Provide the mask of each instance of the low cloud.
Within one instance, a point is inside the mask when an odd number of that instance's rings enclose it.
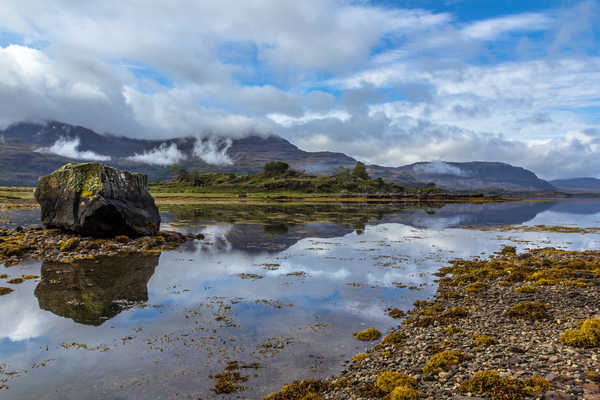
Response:
[[[229,138],[224,139],[208,138],[203,138],[196,141],[194,148],[194,155],[209,164],[214,165],[233,165],[233,160],[228,156],[227,152],[232,144],[232,140]]]
[[[129,160],[149,164],[163,166],[178,164],[188,158],[177,147],[176,143],[172,143],[169,145],[166,143],[162,143],[159,147],[140,154],[135,154],[132,156],[126,158]]]
[[[463,177],[468,176],[468,173],[460,168],[447,163],[442,161],[435,161],[431,162],[414,165],[412,169],[416,174],[439,175],[450,175]]]
[[[92,151],[79,151],[80,139],[78,138],[69,139],[61,136],[52,146],[39,148],[34,151],[41,153],[49,153],[61,156],[80,160],[103,161],[110,161],[112,157],[99,154]]]

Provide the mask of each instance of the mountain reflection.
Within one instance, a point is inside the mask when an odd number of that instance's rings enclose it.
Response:
[[[484,226],[520,225],[534,219],[537,215],[553,208],[558,203],[549,202],[514,202],[475,204],[422,204],[418,206],[381,204],[367,205],[336,205],[332,204],[303,206],[219,205],[219,207],[212,205],[178,207],[171,209],[167,215],[173,220],[184,220],[193,226],[207,226],[208,231],[202,231],[213,240],[213,250],[239,250],[249,253],[276,253],[285,250],[301,240],[309,237],[330,238],[343,236],[354,231],[358,234],[363,233],[366,227],[385,223],[397,223],[419,229],[435,229],[457,228],[469,225]],[[216,229],[214,223],[221,223],[226,229]]]
[[[69,318],[81,324],[98,326],[107,320],[117,315],[131,303],[148,301],[148,292],[147,285],[158,264],[160,254],[144,256],[113,257],[90,261],[67,264],[51,262],[44,262],[41,268],[41,280],[34,293],[38,300],[40,308],[51,312],[59,316]]]

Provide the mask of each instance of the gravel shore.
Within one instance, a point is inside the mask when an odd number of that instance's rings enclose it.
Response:
[[[321,381],[296,382],[283,388],[281,392],[266,397],[273,400],[302,399],[388,399],[392,400],[415,399],[575,399],[600,400],[600,251],[570,252],[547,248],[517,255],[513,247],[506,247],[496,256],[488,260],[458,260],[439,271],[439,290],[433,300],[417,302],[404,321],[367,352],[356,357],[341,374]]]

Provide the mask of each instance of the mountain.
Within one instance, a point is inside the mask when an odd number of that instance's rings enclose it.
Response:
[[[551,184],[539,178],[532,172],[526,169],[499,162],[447,162],[437,161],[435,162],[421,162],[397,168],[395,170],[411,175],[418,181],[425,182],[433,182],[438,186],[460,190],[502,189],[507,191],[556,190]]]
[[[357,160],[342,153],[330,152],[306,152],[279,136],[249,136],[241,138],[207,137],[200,139],[189,136],[164,140],[135,139],[107,134],[100,134],[84,127],[71,125],[56,121],[51,121],[44,123],[16,123],[0,131],[0,185],[35,185],[39,176],[47,174],[65,163],[81,160],[98,160],[110,165],[148,174],[151,180],[162,180],[170,178],[169,166],[175,165],[204,172],[216,172],[258,173],[266,162],[278,160],[287,162],[292,168],[314,173],[330,173],[340,168],[353,168]],[[500,189],[508,191],[537,191],[555,189],[551,184],[538,178],[533,172],[504,163],[478,162],[458,163],[437,161],[419,163],[398,167],[366,166],[370,176],[378,177],[410,187],[417,187],[427,183],[455,190],[475,190]]]
[[[600,179],[589,177],[580,177],[582,178],[561,179],[550,181],[552,185],[561,190],[576,192],[600,192]]]

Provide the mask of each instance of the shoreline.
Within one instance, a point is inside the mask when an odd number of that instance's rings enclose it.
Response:
[[[385,333],[383,339],[364,353],[358,353],[341,373],[321,380],[308,380],[284,386],[281,392],[264,397],[269,400],[310,399],[387,399],[391,400],[434,399],[478,400],[483,399],[547,399],[562,400],[575,399],[600,400],[600,251],[571,252],[547,248],[516,254],[514,247],[506,247],[490,260],[457,260],[437,273],[440,285],[432,300],[417,302],[396,330]],[[596,320],[590,342],[569,340],[568,335],[579,332],[585,320]],[[398,310],[391,310],[399,316],[404,314]]]

